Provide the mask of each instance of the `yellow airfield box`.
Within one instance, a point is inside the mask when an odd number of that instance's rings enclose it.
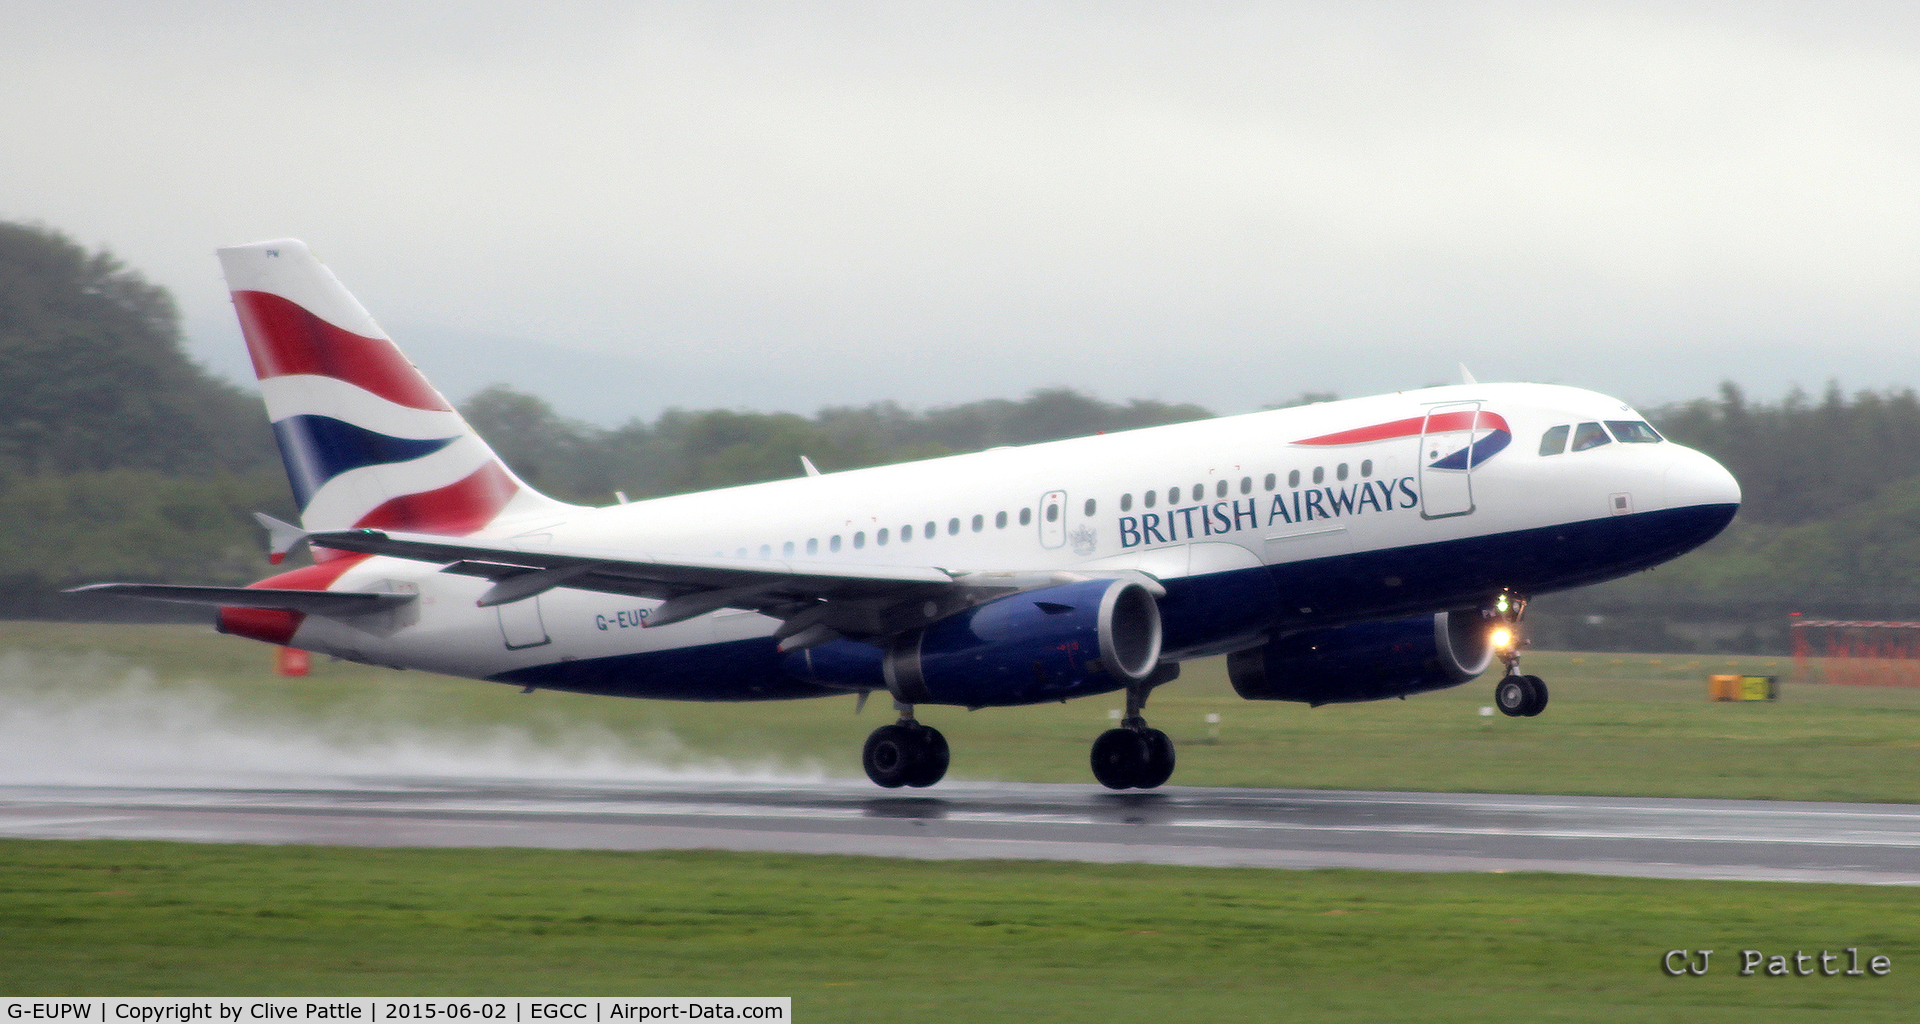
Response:
[[[1776,700],[1778,696],[1778,677],[1769,675],[1711,675],[1708,681],[1709,698],[1713,701],[1767,701]]]

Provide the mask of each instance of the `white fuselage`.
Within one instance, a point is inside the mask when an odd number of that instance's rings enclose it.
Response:
[[[647,554],[813,564],[931,566],[957,573],[1137,569],[1167,586],[1168,658],[1177,660],[1244,647],[1275,631],[1460,607],[1503,588],[1536,594],[1633,572],[1701,543],[1723,527],[1739,500],[1738,486],[1714,460],[1674,443],[1602,443],[1587,450],[1540,454],[1541,438],[1553,427],[1644,419],[1614,398],[1558,385],[1490,384],[1434,388],[667,497],[600,508],[577,507],[497,522],[472,539],[532,550],[541,545]],[[374,555],[345,572],[329,589],[418,592],[419,601],[400,612],[356,621],[309,617],[295,636],[295,645],[359,660],[478,678],[511,678],[539,668],[656,652],[686,652],[769,637],[779,622],[756,612],[724,610],[654,629],[643,626],[658,601],[563,588],[500,607],[475,607],[489,583],[420,562]],[[1464,427],[1341,442],[1327,436],[1415,419],[1440,427],[1439,410],[1492,413],[1511,434],[1496,447],[1484,417]],[[1491,449],[1449,470],[1432,465],[1463,445]],[[1210,599],[1215,586],[1234,590],[1232,602]]]

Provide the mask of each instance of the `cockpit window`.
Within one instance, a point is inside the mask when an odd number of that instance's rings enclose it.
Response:
[[[1607,426],[1617,440],[1623,443],[1658,443],[1664,439],[1648,424],[1642,421],[1606,421]]]
[[[1569,425],[1560,425],[1548,429],[1543,435],[1539,450],[1540,455],[1545,456],[1562,454],[1565,450],[1570,429]]]
[[[1612,439],[1599,422],[1586,422],[1578,425],[1575,429],[1571,450],[1577,452],[1586,450],[1610,443]]]

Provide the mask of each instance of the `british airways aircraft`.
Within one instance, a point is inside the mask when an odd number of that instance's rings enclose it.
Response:
[[[1125,719],[1092,743],[1092,774],[1108,788],[1156,788],[1173,774],[1174,746],[1143,718],[1150,691],[1177,677],[1180,661],[1225,654],[1233,687],[1244,699],[1324,703],[1379,700],[1463,684],[1503,661],[1494,701],[1507,715],[1536,716],[1549,700],[1545,683],[1518,670],[1521,618],[1529,598],[1643,571],[1709,541],[1736,515],[1741,491],[1722,465],[1663,437],[1623,402],[1564,386],[1470,383],[864,469],[796,478],[595,508],[558,502],[519,480],[302,242],[284,239],[219,250],[302,521],[298,527],[266,518],[275,562],[304,542],[316,563],[239,588],[110,583],[81,590],[217,606],[220,631],[374,664],[578,693],[698,701],[755,701],[885,692],[900,716],[867,737],[864,770],[881,787],[934,785],[949,767],[947,741],[915,714],[922,706],[1007,707],[1125,691]]]

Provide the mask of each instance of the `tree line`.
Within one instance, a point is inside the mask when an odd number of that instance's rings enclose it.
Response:
[[[1549,597],[1535,604],[1535,638],[1544,645],[1589,649],[1785,652],[1789,649],[1788,612],[1802,612],[1817,618],[1920,621],[1920,447],[1920,397],[1910,388],[1847,393],[1831,382],[1817,400],[1797,387],[1777,403],[1754,403],[1733,383],[1725,383],[1717,396],[1650,410],[1649,417],[1665,435],[1720,459],[1741,483],[1744,503],[1736,520],[1719,538],[1682,559],[1624,579]]]
[[[607,504],[616,490],[634,499],[791,477],[800,473],[803,455],[825,472],[1205,418],[1213,414],[1197,405],[1138,400],[1110,404],[1065,388],[1040,389],[1020,400],[993,399],[914,413],[892,402],[822,409],[811,417],[788,413],[669,409],[650,423],[636,418],[617,428],[602,428],[560,417],[545,400],[495,384],[460,405],[463,415],[525,481],[557,498],[588,504]]]
[[[145,608],[78,604],[57,595],[64,586],[111,579],[243,583],[265,572],[261,536],[247,513],[296,514],[257,398],[207,373],[185,356],[172,298],[105,253],[93,253],[45,227],[0,223],[0,376],[10,391],[0,414],[0,616],[149,614]],[[1847,393],[1832,383],[1816,398],[1797,389],[1778,402],[1754,402],[1730,382],[1717,395],[1648,411],[1662,434],[1720,458],[1742,482],[1746,502],[1733,527],[1703,550],[1647,574],[1536,601],[1537,639],[1558,646],[1664,649],[1780,649],[1786,611],[1864,618],[1920,618],[1920,600],[1910,582],[1920,565],[1920,398],[1910,389]],[[564,500],[594,504],[795,476],[803,454],[830,471],[1205,418],[1203,406],[1142,400],[1112,403],[1065,388],[918,411],[889,402],[823,409],[812,415],[680,409],[606,428],[566,419],[540,398],[496,384],[461,403],[462,414],[529,483]],[[1284,405],[1334,397],[1310,393]]]

